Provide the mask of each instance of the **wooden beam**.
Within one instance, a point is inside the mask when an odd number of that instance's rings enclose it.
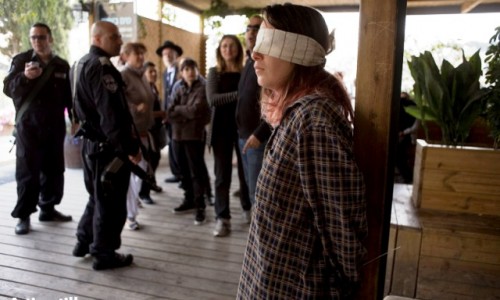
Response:
[[[378,0],[360,0],[360,25],[356,90],[356,105],[354,126],[355,154],[359,165],[365,177],[367,192],[367,200],[369,235],[365,243],[368,252],[366,258],[367,262],[363,268],[363,276],[360,294],[356,299],[382,299],[384,288],[386,257],[389,234],[390,216],[392,199],[395,145],[397,138],[397,117],[399,106],[404,36],[404,25],[406,6],[406,0],[386,1],[382,7]]]
[[[467,13],[471,11],[482,2],[484,1],[480,0],[468,0],[470,1],[465,1],[461,6],[461,13]]]

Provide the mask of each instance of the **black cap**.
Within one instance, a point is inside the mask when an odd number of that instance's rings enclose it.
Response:
[[[178,55],[178,56],[182,56],[183,52],[182,48],[171,41],[168,40],[164,42],[162,46],[161,46],[156,50],[156,54],[161,57],[162,55],[162,51],[167,48],[170,48],[176,51]]]

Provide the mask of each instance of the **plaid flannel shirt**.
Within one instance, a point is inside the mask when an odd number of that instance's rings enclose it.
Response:
[[[342,289],[359,280],[359,266],[365,250],[361,243],[367,232],[366,209],[363,178],[355,163],[352,148],[352,130],[339,105],[330,99],[313,96],[305,96],[288,109],[281,123],[274,131],[267,145],[263,166],[257,183],[256,202],[237,295],[237,299],[341,299]]]

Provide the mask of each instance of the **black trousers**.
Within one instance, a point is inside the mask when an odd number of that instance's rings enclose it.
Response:
[[[53,210],[55,205],[59,204],[62,200],[64,187],[64,143],[65,129],[64,122],[59,126],[40,126],[40,124],[19,124],[16,129],[16,171],[17,193],[18,197],[16,205],[11,214],[15,218],[25,219],[35,212],[37,204],[43,212]]]
[[[204,158],[204,153],[205,145],[204,141],[199,141],[195,140],[189,141],[174,141],[174,147],[178,156],[179,161],[182,172],[182,187],[185,192],[185,201],[194,201],[195,207],[204,209],[206,206],[204,199],[205,194],[208,188],[206,184],[209,184],[208,171]]]
[[[214,135],[212,138],[212,143],[214,159],[215,187],[215,208],[216,218],[230,219],[230,188],[233,168],[232,164],[233,152],[236,152],[237,157],[239,185],[240,189],[240,202],[243,210],[249,210],[251,207],[251,203],[249,197],[248,187],[245,180],[243,167],[238,142],[238,136],[235,129],[231,135]]]
[[[154,149],[150,146],[148,150],[148,155],[147,153],[148,161],[148,167],[150,167],[154,178],[155,183],[156,181],[155,173],[159,165],[160,160],[161,158],[161,154],[159,149]],[[150,195],[151,187],[147,182],[143,181],[142,180],[141,188],[139,192],[139,197],[146,197]]]
[[[411,136],[405,135],[399,142],[397,146],[396,153],[396,158],[395,163],[405,183],[409,184],[413,182],[413,166],[412,164],[413,160],[410,154],[415,146],[411,143]]]
[[[172,130],[170,124],[166,124],[167,137],[168,143],[168,153],[169,165],[171,169],[172,174],[176,177],[181,177],[182,175],[182,171],[177,157],[179,153],[176,153],[175,148],[173,144],[172,134]]]
[[[127,214],[126,199],[130,177],[130,170],[124,166],[116,173],[113,176],[110,184],[103,184],[101,177],[105,168],[112,160],[113,156],[101,156],[96,159],[89,158],[89,154],[95,153],[99,150],[97,144],[84,139],[82,154],[83,155],[84,179],[86,188],[89,194],[89,199],[82,217],[79,222],[76,235],[79,242],[90,245],[90,253],[95,256],[110,255],[121,246],[121,232],[125,223]]]

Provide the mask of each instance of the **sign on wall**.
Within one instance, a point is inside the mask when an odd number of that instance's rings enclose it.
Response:
[[[99,20],[103,20],[111,22],[118,26],[120,32],[124,43],[138,40],[137,39],[137,18],[135,14],[134,5],[134,1],[110,1],[110,3],[98,3],[97,11]]]

